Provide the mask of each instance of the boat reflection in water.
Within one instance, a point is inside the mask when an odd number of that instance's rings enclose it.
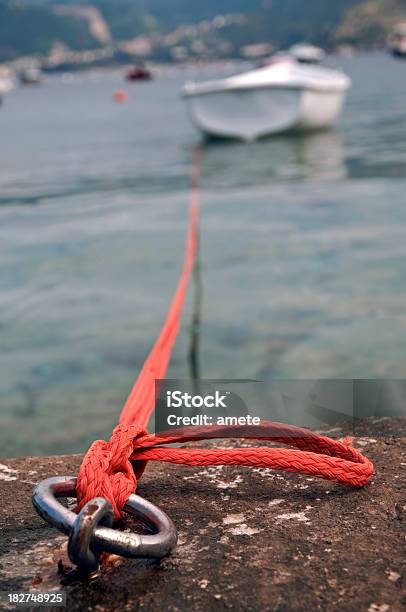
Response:
[[[202,146],[201,165],[202,179],[207,181],[211,187],[218,189],[233,189],[237,186],[259,186],[276,181],[289,182],[293,180],[338,180],[347,176],[347,167],[345,159],[345,151],[342,134],[336,131],[297,135],[287,135],[245,144],[238,142],[218,142],[208,141]],[[241,169],[236,180],[236,167]]]

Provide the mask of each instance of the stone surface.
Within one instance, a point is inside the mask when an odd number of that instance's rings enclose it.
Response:
[[[62,586],[56,563],[60,560],[67,564],[66,537],[45,524],[32,509],[30,499],[32,487],[41,479],[55,475],[75,474],[80,463],[80,456],[0,460],[0,574],[0,591],[66,589],[68,596],[68,610],[225,610],[350,610],[374,612],[399,611],[406,603],[402,596],[406,518],[405,469],[405,419],[370,419],[360,425],[353,444],[374,461],[376,474],[368,487],[358,490],[295,474],[278,473],[270,470],[232,467],[195,468],[150,463],[137,491],[161,507],[172,517],[179,534],[179,545],[171,556],[160,562],[110,558],[99,579],[93,583]],[[344,427],[331,430],[328,435],[340,437],[349,432]]]

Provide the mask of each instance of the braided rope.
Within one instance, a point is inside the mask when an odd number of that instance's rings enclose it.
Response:
[[[154,435],[137,426],[117,425],[109,442],[97,441],[90,448],[81,466],[78,479],[77,490],[80,507],[95,496],[102,496],[111,501],[115,514],[118,519],[130,494],[136,490],[137,481],[141,476],[148,461],[159,461],[192,466],[239,465],[251,467],[269,468],[301,473],[357,487],[366,485],[373,474],[373,464],[364,456],[349,445],[349,440],[337,441],[294,426],[270,422],[262,422],[260,426],[224,427],[192,427],[171,432],[166,435]],[[252,440],[257,439],[285,444],[296,447],[296,449],[270,447],[212,448],[166,447],[166,445],[226,437]]]
[[[160,333],[123,408],[118,426],[114,430],[109,441],[97,441],[93,443],[84,458],[78,474],[77,487],[78,509],[98,495],[112,502],[116,519],[120,516],[128,497],[133,493],[148,461],[161,461],[194,466],[225,465],[238,465],[262,467],[302,473],[358,487],[365,485],[373,475],[373,464],[345,441],[340,442],[294,426],[279,423],[263,422],[258,426],[228,427],[192,427],[158,435],[148,434],[145,429],[155,405],[155,381],[165,377],[173,347],[179,330],[181,313],[190,277],[194,264],[197,247],[198,208],[197,185],[199,166],[196,158],[193,167],[190,207],[190,221],[184,263],[179,283]],[[165,445],[225,437],[266,440],[296,447],[296,449],[268,447],[228,448],[172,448]]]

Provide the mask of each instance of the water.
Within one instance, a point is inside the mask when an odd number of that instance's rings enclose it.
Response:
[[[18,89],[8,96],[0,113],[0,455],[83,451],[93,438],[107,436],[161,324],[180,269],[187,221],[190,152],[200,139],[188,121],[177,91],[192,71],[170,70],[151,83],[127,86],[129,103],[114,105],[111,93],[123,86],[121,73],[51,77],[43,87]],[[200,376],[207,378],[270,378],[367,377],[406,378],[404,351],[406,340],[406,110],[406,63],[381,55],[366,55],[338,61],[354,80],[344,113],[335,130],[305,137],[279,137],[251,144],[215,144],[203,146],[201,162],[201,262],[203,289],[199,354]],[[190,376],[188,357],[192,309],[190,296],[169,373],[173,378]],[[266,396],[252,398],[266,411]],[[215,68],[197,75],[202,79],[215,72]]]

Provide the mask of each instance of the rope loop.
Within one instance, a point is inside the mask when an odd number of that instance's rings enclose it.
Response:
[[[157,435],[148,434],[145,428],[155,407],[155,381],[165,378],[175,340],[179,330],[181,313],[198,246],[198,225],[199,211],[197,189],[199,170],[199,156],[196,152],[192,169],[192,187],[190,195],[190,219],[183,266],[178,285],[169,308],[163,327],[138,377],[121,413],[119,423],[108,442],[97,440],[85,455],[78,475],[77,494],[79,508],[95,497],[102,497],[110,501],[114,510],[115,518],[119,517],[130,495],[134,492],[148,460],[162,461],[191,465],[238,465],[264,467],[304,473],[354,486],[364,486],[370,479],[373,473],[373,466],[370,461],[346,442],[338,442],[297,427],[276,423],[263,423],[260,428],[244,430],[235,427],[233,432],[215,428],[200,430],[191,428],[186,431]],[[224,437],[261,439],[293,446],[293,449],[272,447],[242,448],[169,448],[164,445]]]
[[[117,425],[109,442],[98,441],[93,444],[83,462],[79,472],[77,491],[80,508],[93,497],[104,497],[112,503],[116,518],[119,517],[130,494],[135,492],[138,480],[141,476],[148,461],[159,461],[192,466],[235,465],[268,468],[302,473],[356,487],[364,486],[370,479],[374,471],[372,463],[349,444],[351,439],[337,441],[291,425],[264,421],[260,426],[228,427],[193,427],[174,430],[166,434],[156,435],[147,433],[145,429],[135,426]],[[276,448],[272,446],[224,448],[195,448],[166,446],[193,441],[223,439],[227,437],[282,443],[295,448]]]

